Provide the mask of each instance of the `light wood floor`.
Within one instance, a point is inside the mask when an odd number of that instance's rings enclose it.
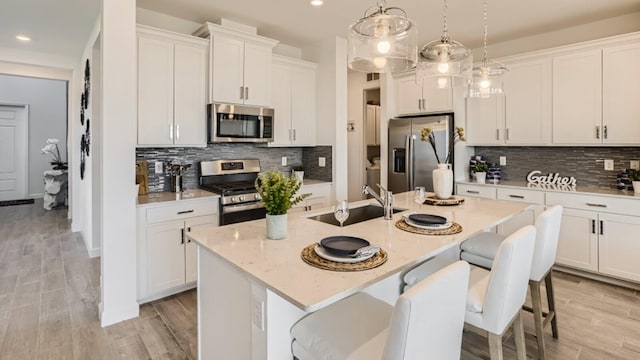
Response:
[[[196,294],[194,290],[141,306],[140,317],[102,329],[97,318],[99,295],[99,259],[89,259],[81,239],[70,232],[66,209],[43,211],[41,201],[36,204],[0,207],[0,359],[185,359],[197,359]],[[546,335],[548,358],[554,360],[574,359],[593,360],[640,359],[640,292],[556,272],[554,278],[560,340],[553,340],[547,328]],[[485,339],[471,333],[464,333],[462,360],[488,359],[488,346]],[[515,359],[513,338],[509,335],[505,341],[505,359]],[[527,336],[528,358],[536,358],[536,346],[534,337]],[[533,333],[532,315],[524,313],[525,329]]]

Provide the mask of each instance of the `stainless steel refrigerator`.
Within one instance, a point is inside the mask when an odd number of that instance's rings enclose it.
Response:
[[[421,132],[423,128],[430,127],[434,132],[437,152],[441,162],[445,161],[449,149],[451,149],[451,157],[450,162],[453,168],[453,147],[451,135],[453,134],[453,114],[435,115],[407,118],[398,118],[389,120],[388,144],[389,158],[388,189],[395,193],[412,190],[416,187],[421,186],[425,187],[427,191],[433,191],[432,172],[437,166],[437,161],[431,144],[427,141],[421,141]]]

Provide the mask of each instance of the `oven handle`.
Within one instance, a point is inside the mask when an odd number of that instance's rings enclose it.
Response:
[[[260,201],[260,202],[245,204],[231,205],[223,206],[222,211],[222,212],[226,214],[255,209],[264,208],[264,204]]]

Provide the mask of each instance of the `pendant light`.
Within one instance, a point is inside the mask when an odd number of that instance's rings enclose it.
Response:
[[[436,79],[439,87],[443,88],[462,85],[466,86],[471,79],[471,73],[473,61],[471,50],[449,37],[447,22],[447,13],[448,11],[447,0],[444,0],[443,15],[443,32],[440,39],[432,41],[423,46],[420,52],[419,61],[416,72],[417,81],[421,80],[425,80],[430,77]]]
[[[468,97],[477,98],[488,98],[493,95],[498,95],[503,94],[503,87],[502,76],[508,69],[502,64],[498,62],[488,60],[487,51],[487,0],[483,0],[483,7],[484,29],[484,43],[483,41],[484,55],[482,65],[473,68],[472,73],[472,81],[469,85]]]
[[[386,0],[378,0],[377,5],[366,10],[363,17],[349,27],[348,42],[348,67],[354,70],[371,73],[397,72],[415,68],[417,60],[417,29],[415,25],[407,16],[405,11],[397,7],[386,7]]]

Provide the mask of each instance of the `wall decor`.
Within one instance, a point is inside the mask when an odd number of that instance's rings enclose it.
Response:
[[[80,177],[82,181],[84,179],[85,165],[85,149],[86,147],[85,138],[84,134],[81,135],[80,148],[80,152],[81,156],[80,163]]]
[[[547,175],[542,175],[541,176],[542,172],[538,170],[534,170],[528,173],[526,178],[529,184],[548,185],[571,186],[576,186],[576,181],[575,177],[563,177],[558,173],[550,173]]]
[[[85,144],[85,148],[86,156],[90,156],[91,134],[90,136],[90,119],[87,118],[86,121],[86,127],[84,136]]]
[[[81,126],[85,126],[85,110],[88,109],[90,93],[90,60],[86,58],[84,70],[84,82],[81,96],[80,117]],[[81,156],[80,165],[80,177],[82,181],[84,178],[86,156],[89,156],[90,152],[90,121],[88,117],[86,120],[86,126],[84,134],[81,134],[80,145],[80,152]]]
[[[87,59],[85,64],[84,77],[84,83],[85,103],[85,109],[87,109],[89,103],[90,87],[90,63],[89,59]]]
[[[84,125],[85,120],[84,109],[81,105],[80,116],[81,125]]]

